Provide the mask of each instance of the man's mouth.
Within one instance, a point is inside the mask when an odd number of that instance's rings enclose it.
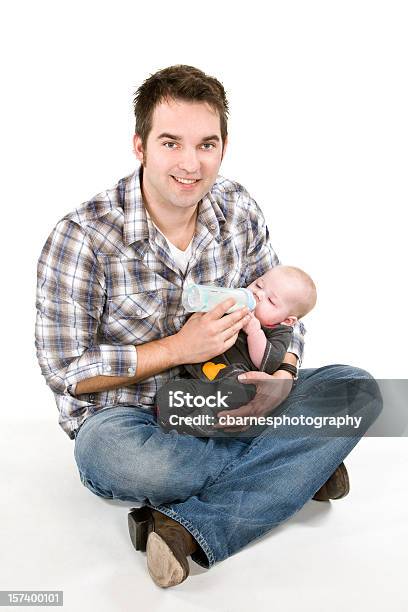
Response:
[[[172,177],[177,183],[185,185],[193,185],[199,181],[201,179],[190,179],[182,178],[171,175]]]

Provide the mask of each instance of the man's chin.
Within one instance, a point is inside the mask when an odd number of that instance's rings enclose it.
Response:
[[[181,193],[176,196],[172,195],[169,200],[173,205],[186,207],[186,208],[195,206],[201,201],[208,191],[202,193],[202,192],[194,194],[185,194]]]
[[[173,206],[179,208],[187,209],[190,208],[194,208],[201,201],[194,198],[193,200],[190,196],[190,199],[181,197],[177,198],[175,198],[173,194],[171,198],[170,196],[167,201]]]

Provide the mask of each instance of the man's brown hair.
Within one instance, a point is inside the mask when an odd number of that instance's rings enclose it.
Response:
[[[141,138],[143,146],[146,146],[147,139],[152,127],[152,119],[154,110],[158,104],[167,99],[203,102],[207,102],[220,116],[220,128],[223,146],[227,135],[227,118],[229,110],[225,91],[223,85],[215,78],[207,75],[202,71],[194,67],[186,65],[174,65],[161,70],[147,78],[135,92],[133,101],[136,120],[135,131]]]

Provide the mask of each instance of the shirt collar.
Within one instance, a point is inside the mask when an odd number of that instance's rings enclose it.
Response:
[[[123,239],[126,246],[140,240],[148,240],[149,234],[148,223],[141,190],[142,165],[140,164],[133,174],[124,179],[124,216]]]
[[[149,239],[149,225],[144,204],[142,195],[141,184],[143,173],[143,167],[140,163],[134,173],[124,179],[121,186],[124,191],[124,217],[123,238],[124,242],[127,246],[136,242]],[[219,237],[222,226],[225,222],[225,218],[215,196],[213,187],[202,199],[199,203],[197,222],[197,232],[201,232],[206,228],[215,238]]]

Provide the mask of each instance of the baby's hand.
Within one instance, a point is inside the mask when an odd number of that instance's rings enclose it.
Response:
[[[261,329],[261,325],[259,321],[256,317],[254,313],[252,311],[247,314],[251,317],[250,318],[249,322],[241,329],[247,334],[251,334],[260,329]]]

